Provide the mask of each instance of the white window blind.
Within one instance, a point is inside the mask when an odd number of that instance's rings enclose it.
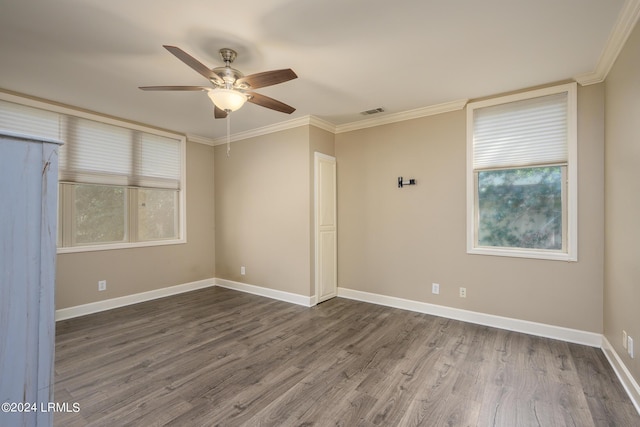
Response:
[[[62,140],[60,130],[61,114],[53,112],[5,101],[0,101],[0,130],[58,140]]]
[[[181,163],[181,144],[180,140],[81,118],[73,117],[68,119],[67,130],[68,142],[60,152],[60,181],[72,182],[174,189],[180,189]]]
[[[132,159],[133,152],[131,130],[82,118],[72,117],[67,120],[66,138],[68,143],[64,149],[60,150],[60,180],[66,182],[119,185],[132,185],[131,178],[133,174]]]
[[[567,91],[555,94],[475,109],[473,120],[473,166],[475,170],[538,165],[558,163],[566,163],[568,158],[568,141],[567,124],[568,116]]]
[[[78,183],[148,187],[153,188],[180,189],[182,157],[181,140],[125,127],[5,101],[0,101],[0,130],[60,140],[66,143],[60,148],[59,175],[60,181]]]
[[[139,132],[137,140],[138,154],[134,156],[134,168],[137,185],[144,187],[155,187],[173,189],[177,189],[180,187],[181,165],[180,161],[181,155],[179,141],[161,136],[147,133]]]

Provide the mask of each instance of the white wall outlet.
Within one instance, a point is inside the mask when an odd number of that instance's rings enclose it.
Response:
[[[437,283],[432,283],[432,293],[435,294],[439,294],[440,289],[440,285]]]
[[[105,291],[107,286],[107,284],[106,280],[102,280],[98,281],[98,290],[101,291]]]
[[[631,358],[634,358],[634,349],[633,338],[630,336],[628,336],[627,339],[627,349],[628,353]]]
[[[246,271],[245,266],[241,266],[240,270],[240,274],[243,275],[247,274],[246,273]]]
[[[623,330],[622,333],[622,345],[624,349],[627,349],[628,344],[627,341],[627,334],[625,330]]]
[[[465,287],[460,287],[459,290],[459,296],[462,298],[466,298],[467,294],[466,289]]]

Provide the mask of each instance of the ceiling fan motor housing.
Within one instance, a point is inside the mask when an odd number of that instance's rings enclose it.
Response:
[[[227,88],[233,87],[237,89],[248,89],[249,85],[245,84],[234,86],[234,83],[240,78],[244,77],[244,74],[238,70],[228,66],[223,67],[218,67],[211,70],[222,79],[226,84]],[[210,80],[213,84],[219,86],[214,80]]]
[[[225,67],[218,67],[211,70],[222,79],[226,83],[225,87],[228,89],[238,89],[245,90],[251,87],[246,83],[235,85],[236,81],[244,76],[244,74],[229,65],[237,58],[237,52],[229,48],[223,48],[219,50],[219,52],[222,59],[225,63]],[[213,80],[210,80],[215,84],[217,83]]]

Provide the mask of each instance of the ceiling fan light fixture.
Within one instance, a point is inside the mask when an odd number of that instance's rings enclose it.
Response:
[[[241,92],[231,89],[219,88],[208,91],[208,95],[212,102],[220,109],[227,112],[235,111],[241,108],[247,100],[246,95]]]

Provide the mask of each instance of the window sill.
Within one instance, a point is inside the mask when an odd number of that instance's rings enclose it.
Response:
[[[471,248],[467,250],[467,254],[510,257],[549,260],[552,260],[570,262],[577,262],[577,254],[572,254],[554,251],[534,250],[513,249],[503,248],[486,248]]]
[[[68,247],[57,247],[57,254],[77,253],[99,251],[110,250],[125,249],[160,246],[182,244],[187,243],[186,239],[172,239],[170,240],[165,240],[145,242],[125,243],[116,243],[110,244],[92,245]]]

